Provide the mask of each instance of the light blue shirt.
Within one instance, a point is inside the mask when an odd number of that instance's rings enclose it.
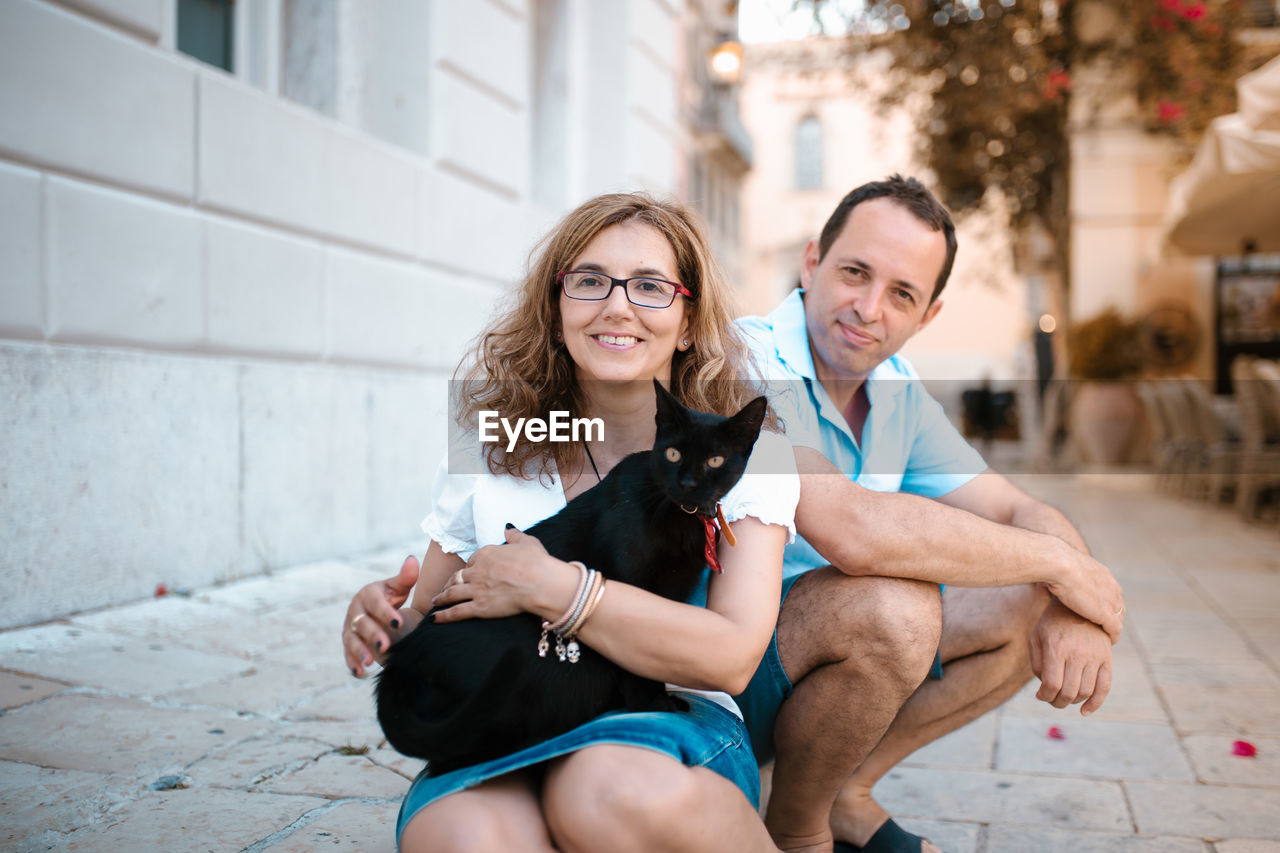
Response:
[[[844,417],[817,378],[806,330],[802,291],[796,290],[766,317],[745,316],[738,321],[767,384],[769,398],[793,445],[814,447],[860,486],[882,492],[905,491],[933,498],[952,492],[987,468],[985,461],[963,438],[938,403],[928,393],[908,360],[895,355],[873,368],[865,384],[870,407],[859,445]],[[784,575],[789,577],[828,563],[800,536],[786,549]]]

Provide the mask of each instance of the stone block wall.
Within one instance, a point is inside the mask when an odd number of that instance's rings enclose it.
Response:
[[[337,41],[324,74],[335,90],[309,106],[291,97],[289,39],[303,37],[289,0],[238,0],[232,74],[176,50],[177,0],[6,0],[0,4],[0,485],[0,629],[144,597],[158,584],[195,586],[415,538],[445,437],[445,384],[459,357],[519,274],[535,238],[568,207],[600,191],[641,188],[662,192],[677,188],[681,121],[676,98],[681,0],[378,0],[332,0]],[[539,178],[563,204],[552,209],[531,195],[532,129],[542,114],[560,116],[563,152]],[[540,38],[554,38],[569,71],[561,86],[535,92],[530,65]],[[583,143],[584,122],[601,130]]]

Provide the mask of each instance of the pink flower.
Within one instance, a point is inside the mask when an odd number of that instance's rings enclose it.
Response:
[[[1204,17],[1207,11],[1206,5],[1202,2],[1197,2],[1182,9],[1180,13],[1185,20],[1196,20]]]
[[[1048,730],[1048,738],[1056,740],[1062,740],[1066,739],[1066,734],[1059,726],[1051,726]]]
[[[1160,122],[1166,124],[1174,123],[1184,117],[1186,110],[1181,104],[1163,98],[1158,105],[1158,117]]]
[[[1237,740],[1233,742],[1232,751],[1233,755],[1241,757],[1255,757],[1257,753],[1257,749],[1252,743],[1242,740]]]

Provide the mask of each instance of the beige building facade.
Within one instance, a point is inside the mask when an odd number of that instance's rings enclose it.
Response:
[[[536,238],[565,211],[598,192],[640,189],[685,195],[705,210],[707,200],[690,191],[690,153],[696,145],[716,150],[728,124],[696,123],[708,86],[692,75],[705,47],[732,26],[722,3],[697,0],[4,0],[0,5],[0,405],[0,628],[149,596],[158,586],[193,587],[411,539],[429,506],[430,482],[444,446],[446,383],[468,343],[509,290]],[[718,209],[709,211],[717,234],[735,231]]]

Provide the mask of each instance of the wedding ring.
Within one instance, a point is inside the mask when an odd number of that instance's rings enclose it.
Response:
[[[463,576],[463,570],[459,569],[459,570],[455,572],[451,579],[451,582],[456,585],[465,583]]]
[[[1125,610],[1125,606],[1121,605],[1114,615],[1118,617],[1122,615]]]
[[[364,618],[367,615],[364,613],[360,613],[355,617],[351,620],[349,627],[352,632],[356,633],[357,629],[357,625],[360,619]]]

